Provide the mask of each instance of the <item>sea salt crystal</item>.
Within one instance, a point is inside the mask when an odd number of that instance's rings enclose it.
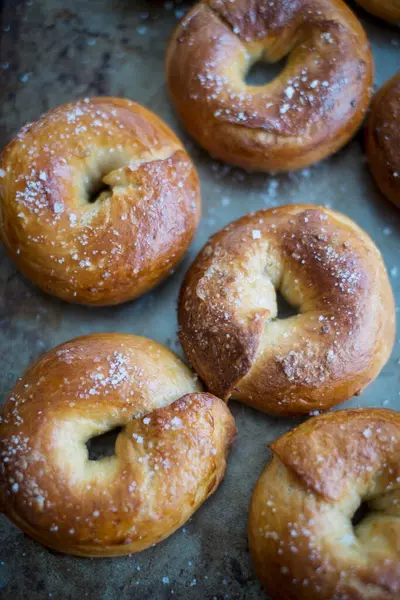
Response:
[[[290,109],[290,105],[286,103],[284,104],[280,107],[280,114],[284,114]]]
[[[290,100],[293,96],[295,91],[293,87],[292,86],[288,86],[285,90],[285,94]]]
[[[43,510],[44,506],[44,504],[45,500],[43,496],[40,495],[35,498],[37,505],[39,509],[39,510]]]
[[[174,429],[178,429],[182,427],[182,420],[178,417],[174,417],[171,421],[171,425],[172,425]]]
[[[363,436],[368,439],[369,438],[371,437],[372,433],[370,429],[368,428],[363,431]]]
[[[252,238],[255,239],[259,239],[261,238],[261,234],[260,230],[252,230]]]
[[[333,42],[333,40],[330,33],[328,32],[326,32],[321,34],[321,37],[327,41],[325,42],[332,44]]]

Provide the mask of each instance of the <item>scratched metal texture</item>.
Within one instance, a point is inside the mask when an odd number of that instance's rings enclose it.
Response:
[[[400,299],[400,213],[378,193],[366,166],[361,133],[337,155],[299,173],[278,176],[250,175],[214,161],[190,139],[179,123],[167,96],[163,68],[164,51],[170,34],[189,4],[184,3],[124,0],[4,0],[0,4],[0,141],[2,146],[26,123],[54,106],[79,97],[100,94],[126,96],[154,110],[183,138],[200,172],[203,198],[203,216],[198,234],[182,265],[166,282],[140,300],[119,307],[99,309],[73,306],[43,294],[22,277],[0,249],[0,403],[5,399],[15,381],[39,354],[73,337],[93,332],[117,331],[149,336],[182,354],[177,340],[176,301],[183,274],[211,233],[250,210],[303,201],[330,206],[350,216],[370,234],[383,253],[398,303]],[[268,459],[266,444],[295,425],[297,421],[271,418],[234,402],[230,403],[240,431],[223,484],[181,530],[157,546],[137,555],[111,559],[81,559],[53,553],[31,540],[0,515],[0,597],[4,599],[141,599],[212,599],[253,600],[266,598],[251,567],[246,532],[248,506],[254,484]],[[368,32],[376,64],[376,83],[380,85],[400,68],[400,32],[356,9]],[[400,409],[399,365],[400,349],[397,341],[391,358],[378,379],[359,396],[344,406],[383,406]]]

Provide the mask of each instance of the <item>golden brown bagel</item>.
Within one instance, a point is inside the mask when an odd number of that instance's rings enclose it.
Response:
[[[374,409],[338,411],[312,419],[275,441],[271,446],[273,458],[262,474],[255,488],[251,502],[249,520],[249,546],[256,570],[271,600],[397,600],[400,596],[400,415],[394,411]],[[360,521],[352,520],[361,503],[365,510]]]
[[[181,119],[191,135],[215,157],[249,170],[284,171],[302,168],[335,152],[350,139],[362,121],[372,93],[373,63],[366,35],[356,17],[341,0],[282,0],[270,2],[262,0],[202,0],[187,13],[170,40],[166,60],[166,72],[170,94]],[[264,86],[245,85],[245,77],[251,66],[258,61],[275,62],[288,55],[287,63],[281,75]]]
[[[342,402],[360,391],[376,377],[389,356],[394,342],[395,318],[393,295],[380,253],[366,233],[347,217],[331,210],[310,205],[291,205],[249,214],[214,235],[200,253],[189,270],[182,286],[179,311],[180,339],[187,356],[212,393],[224,399],[237,399],[265,412],[286,415],[324,409]],[[287,319],[277,318],[277,289],[294,308],[300,313]]]
[[[400,25],[400,0],[356,0],[359,5],[367,11],[373,15],[378,17],[388,22],[396,25]]]
[[[172,352],[152,341],[131,335],[99,334],[74,339],[50,351],[31,367],[15,387],[5,405],[0,431],[0,508],[21,529],[43,544],[59,551],[84,556],[112,556],[138,552],[167,537],[183,524],[218,486],[224,475],[228,451],[235,434],[234,419],[224,403],[210,394],[203,394],[192,373]],[[87,441],[117,427],[123,427],[116,440],[115,454],[95,461],[88,459]]]
[[[150,111],[128,100],[103,97],[83,100],[62,106],[46,114],[33,124],[27,125],[5,149],[0,160],[1,237],[10,255],[24,274],[44,290],[71,302],[98,305],[115,304],[131,300],[146,292],[163,279],[182,258],[193,237],[199,220],[200,204],[199,180],[196,171],[180,142],[164,123]]]
[[[384,195],[395,204],[400,207],[400,71],[380,89],[373,100],[366,128],[366,144],[369,166],[375,180]]]

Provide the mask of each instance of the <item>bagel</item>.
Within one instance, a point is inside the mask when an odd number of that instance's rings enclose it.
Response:
[[[400,207],[400,71],[382,87],[373,99],[371,110],[367,123],[365,140],[369,167],[378,186],[384,195],[395,204]]]
[[[378,17],[388,22],[396,25],[400,25],[400,4],[399,0],[356,0],[359,5],[364,9],[373,15]]]
[[[200,204],[199,182],[195,168],[178,139],[161,120],[148,110],[126,99],[99,97],[70,103],[51,111],[32,124],[27,125],[5,149],[0,159],[0,229],[1,237],[11,257],[23,273],[43,290],[70,302],[94,305],[118,304],[135,298],[149,290],[164,278],[182,258],[194,235],[199,220]]]
[[[383,408],[336,411],[310,420],[276,440],[271,446],[272,460],[263,472],[255,488],[251,502],[248,527],[250,552],[258,574],[271,600],[398,600],[400,594],[400,414]]]
[[[166,73],[170,96],[186,129],[212,156],[245,169],[278,172],[303,168],[334,153],[352,137],[363,119],[371,97],[373,81],[373,61],[365,33],[356,17],[341,0],[289,0],[269,2],[262,0],[204,0],[194,6],[184,17],[170,40],[166,57]],[[277,78],[263,86],[246,85],[245,78],[252,65],[260,61],[274,63],[288,56],[285,68]]]
[[[193,374],[172,352],[152,341],[131,335],[113,334],[97,334],[75,339],[47,352],[19,381],[6,402],[0,427],[0,508],[13,523],[39,542],[61,552],[84,556],[114,556],[138,552],[162,540],[179,528],[216,489],[224,476],[227,455],[235,433],[234,419],[224,403],[210,394],[203,393]],[[123,427],[116,440],[114,455],[90,461],[86,442],[117,427]]]
[[[180,340],[188,358],[211,392],[225,400],[236,399],[267,413],[288,415],[326,409],[341,402],[358,393],[377,376],[389,356],[394,343],[395,317],[393,294],[380,253],[366,233],[347,217],[331,210],[310,205],[288,205],[247,215],[214,235],[200,253],[187,273],[181,289],[179,308]],[[278,318],[276,290],[289,302],[299,313],[287,319]]]

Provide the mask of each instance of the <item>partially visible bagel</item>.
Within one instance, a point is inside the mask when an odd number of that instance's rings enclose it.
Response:
[[[183,524],[218,486],[224,475],[227,455],[235,433],[234,419],[224,403],[212,395],[203,393],[193,374],[172,352],[152,341],[131,335],[113,334],[97,334],[75,339],[50,351],[31,367],[15,387],[5,404],[0,426],[0,508],[11,521],[41,543],[59,551],[84,556],[113,556],[138,552],[167,537]],[[86,444],[90,439],[118,427],[123,429],[117,436],[114,454],[90,461]]]
[[[373,99],[365,133],[366,147],[370,170],[377,184],[384,195],[400,208],[400,72],[385,83]]]
[[[359,5],[367,11],[373,15],[378,17],[386,21],[395,25],[400,25],[400,0],[356,0]]]
[[[314,418],[271,443],[272,460],[262,473],[252,496],[249,518],[249,547],[257,572],[271,600],[397,600],[400,596],[400,414],[394,411],[378,409],[363,409],[338,411]]]
[[[35,122],[24,127],[5,149],[0,158],[0,235],[11,257],[24,274],[45,291],[71,302],[94,305],[111,305],[134,299],[149,290],[166,277],[182,258],[195,233],[200,215],[200,190],[197,172],[181,143],[173,133],[155,114],[127,99],[99,97],[72,102],[50,111]]]
[[[260,0],[203,0],[195,5],[184,17],[170,40],[166,58],[167,83],[173,103],[186,129],[212,156],[249,170],[286,171],[305,167],[334,153],[350,139],[362,122],[372,94],[373,76],[373,62],[366,34],[356,17],[342,0],[282,0],[271,2]],[[263,86],[246,85],[245,78],[252,65],[259,61],[274,63],[287,56],[286,66],[277,78]]]

